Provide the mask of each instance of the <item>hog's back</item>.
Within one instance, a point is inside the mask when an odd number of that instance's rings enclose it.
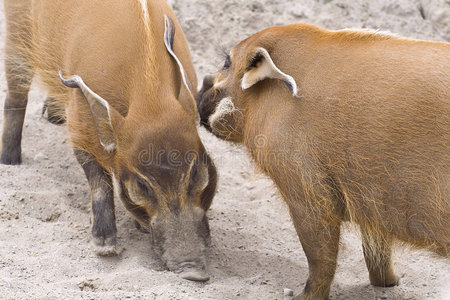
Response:
[[[314,151],[322,165],[344,197],[349,217],[362,224],[379,224],[381,229],[394,234],[400,238],[420,244],[435,242],[448,246],[450,241],[450,45],[444,43],[420,42],[395,38],[372,43],[371,45],[355,43],[354,47],[330,47],[322,58],[327,56],[334,61],[327,65],[327,59],[318,59],[316,67],[305,80],[305,100],[298,111],[307,113],[299,119],[308,118],[310,134],[316,142]]]

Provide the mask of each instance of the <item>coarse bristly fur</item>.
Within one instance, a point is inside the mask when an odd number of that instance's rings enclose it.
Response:
[[[26,1],[4,0],[7,25],[5,58],[8,87],[2,136],[1,162],[7,164],[20,163],[22,125],[31,78],[37,73],[47,89],[53,113],[66,119],[76,156],[86,174],[91,189],[92,215],[92,232],[99,254],[113,254],[116,243],[116,231],[112,185],[114,179],[118,195],[130,213],[141,226],[152,231],[154,247],[162,249],[161,256],[171,270],[181,269],[187,263],[198,271],[189,270],[187,277],[196,280],[206,280],[203,250],[209,236],[208,220],[205,214],[211,204],[217,181],[216,170],[199,137],[196,125],[198,115],[194,98],[197,92],[188,90],[188,86],[197,86],[197,80],[186,39],[172,10],[164,1],[132,0],[91,1],[43,0]],[[170,55],[164,41],[166,37],[172,48]],[[180,69],[185,70],[186,78],[182,77]],[[170,26],[170,32],[165,31],[165,24]],[[77,78],[76,82],[64,78]],[[62,75],[62,81],[58,76],[58,70]],[[180,235],[179,227],[185,231]]]
[[[364,253],[371,283],[378,286],[392,286],[398,284],[398,278],[393,271],[391,259],[392,242],[401,241],[419,248],[426,248],[447,258],[450,254],[450,44],[406,39],[384,34],[348,30],[329,31],[307,24],[297,24],[270,28],[248,38],[230,51],[231,63],[211,77],[207,77],[197,99],[202,120],[207,120],[221,105],[222,99],[232,99],[234,112],[215,114],[208,126],[212,132],[223,139],[245,144],[258,167],[272,178],[289,207],[291,216],[309,263],[310,274],[304,291],[296,299],[327,299],[335,271],[341,222],[348,221],[358,224],[361,230]],[[243,90],[241,86],[247,72],[252,72],[260,81]],[[279,70],[294,78],[299,97],[292,94],[292,86],[287,87]],[[260,53],[262,48],[267,51],[277,68],[271,67]]]

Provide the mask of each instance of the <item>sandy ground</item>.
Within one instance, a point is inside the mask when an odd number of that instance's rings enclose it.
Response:
[[[209,214],[212,236],[212,246],[208,251],[208,269],[212,279],[204,284],[185,281],[174,274],[162,270],[152,255],[148,236],[136,230],[131,220],[119,202],[117,206],[119,244],[126,248],[118,258],[100,258],[95,255],[90,244],[89,190],[83,173],[72,154],[66,128],[52,125],[40,116],[45,93],[35,89],[30,94],[30,102],[26,117],[23,140],[23,164],[19,166],[0,166],[0,299],[231,299],[283,299],[283,288],[289,288],[298,293],[302,290],[308,273],[306,260],[283,202],[268,179],[256,173],[244,150],[219,140],[202,129],[201,136],[216,162],[220,177],[218,191]],[[329,1],[301,0],[264,0],[254,1],[232,0],[170,0],[189,39],[199,78],[215,70],[222,62],[222,50],[226,50],[243,38],[268,26],[300,22],[309,22],[332,29],[349,28],[371,28],[391,31],[399,35],[415,38],[450,41],[450,0],[378,0],[374,1],[350,0]],[[450,299],[450,263],[421,251],[413,251],[402,248],[395,249],[395,271],[402,277],[400,286],[387,289],[372,287],[369,283],[357,230],[348,227],[342,235],[339,264],[330,299]],[[0,63],[0,99],[4,99],[6,90],[3,63]],[[3,9],[0,13],[0,44],[2,48],[5,33]]]

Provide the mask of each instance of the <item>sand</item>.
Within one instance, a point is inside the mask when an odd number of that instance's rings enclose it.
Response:
[[[91,247],[89,189],[83,172],[73,156],[66,127],[49,124],[40,114],[46,92],[33,88],[30,95],[23,137],[23,164],[19,166],[0,166],[0,299],[216,299],[283,300],[283,289],[293,289],[297,295],[302,289],[308,274],[307,262],[284,204],[270,180],[256,172],[244,149],[219,140],[202,129],[201,136],[214,159],[219,171],[219,187],[209,214],[213,244],[208,251],[208,270],[212,279],[206,283],[198,283],[182,280],[175,274],[163,270],[150,251],[149,236],[135,229],[133,223],[121,203],[117,202],[118,243],[126,249],[119,258],[98,258]],[[351,0],[322,1],[306,0],[261,0],[257,1],[219,0],[170,0],[188,38],[199,78],[217,69],[223,62],[223,53],[242,39],[268,26],[302,22],[308,22],[332,29],[353,28],[369,28],[386,30],[402,36],[450,42],[450,0],[379,0],[375,1]],[[372,287],[369,283],[357,230],[348,225],[343,232],[336,277],[332,286],[331,299],[450,299],[450,262],[421,251],[413,251],[403,247],[396,248],[394,258],[396,273],[401,276],[401,284],[397,287],[385,289]],[[0,66],[0,99],[4,100],[6,91],[3,62]],[[5,34],[3,10],[0,10],[0,44],[2,48]]]

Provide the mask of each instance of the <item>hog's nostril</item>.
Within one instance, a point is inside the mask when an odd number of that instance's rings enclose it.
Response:
[[[196,263],[192,262],[184,262],[180,264],[180,268],[184,269],[187,268],[194,268],[198,265]]]

